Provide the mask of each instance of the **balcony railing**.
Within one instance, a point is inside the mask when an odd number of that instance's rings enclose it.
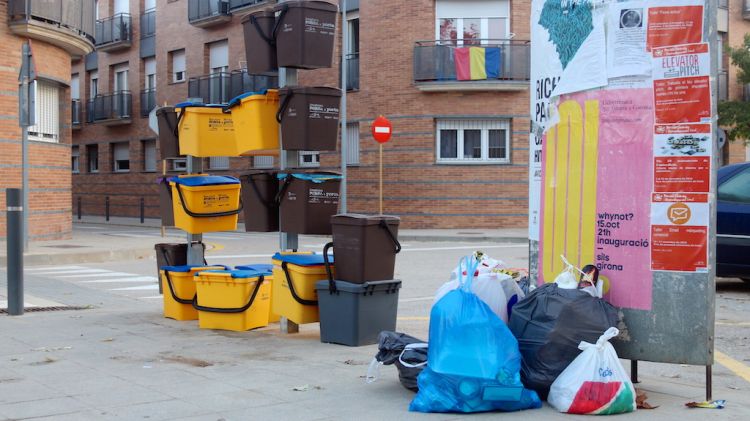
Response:
[[[145,89],[141,91],[140,100],[140,108],[141,116],[147,117],[152,110],[156,107],[156,91],[155,87],[150,89]]]
[[[108,18],[97,21],[96,32],[96,44],[97,50],[104,51],[110,51],[123,48],[127,48],[131,45],[132,37],[132,22],[130,14],[124,13],[120,13]]]
[[[188,19],[190,24],[200,27],[208,27],[229,21],[231,17],[229,10],[229,0],[189,0],[188,7]]]
[[[530,41],[485,39],[423,41],[417,42],[414,48],[414,81],[418,88],[425,91],[482,90],[522,90],[528,88],[530,76]],[[486,49],[482,53],[492,53],[491,59],[487,60],[485,68],[471,72],[468,47],[481,47]],[[472,74],[476,75],[474,79],[470,78]]]
[[[89,101],[86,114],[88,123],[121,124],[129,123],[132,115],[132,96],[130,91],[120,91],[115,93],[99,95]]]
[[[346,89],[349,91],[353,90],[357,90],[360,88],[359,73],[359,53],[355,53],[346,55],[346,69],[347,67]]]
[[[150,9],[141,14],[140,23],[140,37],[143,38],[155,35],[156,15],[155,9]]]
[[[742,15],[743,19],[748,20],[750,20],[750,0],[743,0],[743,4]]]
[[[230,73],[223,72],[191,78],[188,83],[188,97],[191,98],[201,99],[204,103],[211,103],[218,104],[227,103],[233,98],[246,92],[256,92],[278,87],[278,78],[275,76],[257,75],[249,74],[245,71],[240,70],[236,70]]]
[[[719,101],[727,101],[729,98],[729,93],[728,72],[725,70],[718,72],[718,76],[717,81],[718,89],[717,96]]]
[[[272,1],[266,0],[229,0],[229,10],[232,12],[245,8],[249,8],[253,6],[258,6],[263,5],[268,3],[272,3]]]
[[[8,0],[7,5],[7,10],[9,26],[14,33],[45,41],[63,48],[70,53],[76,56],[87,54],[93,50],[95,35],[95,0],[47,0],[43,1],[27,0]]]
[[[78,99],[72,99],[71,102],[71,123],[74,128],[80,128],[81,122],[81,101]]]

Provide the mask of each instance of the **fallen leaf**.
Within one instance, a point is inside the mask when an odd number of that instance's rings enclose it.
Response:
[[[648,398],[646,392],[640,389],[636,389],[636,399],[637,409],[655,409],[659,407],[660,406],[653,406],[646,401]]]
[[[296,391],[301,392],[308,391],[310,387],[308,386],[310,385],[303,385],[301,386],[297,386],[293,388],[292,387],[292,391]]]
[[[100,342],[112,342],[115,340],[112,338],[107,338],[105,339],[104,339]]]

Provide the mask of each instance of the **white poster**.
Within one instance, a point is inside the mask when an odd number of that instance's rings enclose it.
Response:
[[[646,50],[647,32],[647,22],[648,16],[644,2],[633,2],[615,3],[610,5],[608,14],[607,51],[607,60],[608,76],[612,78],[637,75],[649,75],[651,71],[651,57]]]

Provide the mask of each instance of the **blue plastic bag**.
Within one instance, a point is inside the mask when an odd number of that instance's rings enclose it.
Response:
[[[430,343],[427,366],[418,377],[419,392],[411,403],[409,411],[426,412],[457,412],[512,411],[541,407],[541,402],[536,392],[524,388],[520,380],[521,357],[516,339],[502,320],[480,299],[469,290],[478,262],[473,256],[466,256],[467,278],[459,277],[461,287],[448,293],[435,304],[431,310],[429,339]]]

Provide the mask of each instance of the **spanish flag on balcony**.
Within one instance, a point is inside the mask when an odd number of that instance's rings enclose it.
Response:
[[[499,78],[501,61],[500,48],[470,47],[455,48],[454,54],[454,58],[456,70],[456,80],[482,80]]]

